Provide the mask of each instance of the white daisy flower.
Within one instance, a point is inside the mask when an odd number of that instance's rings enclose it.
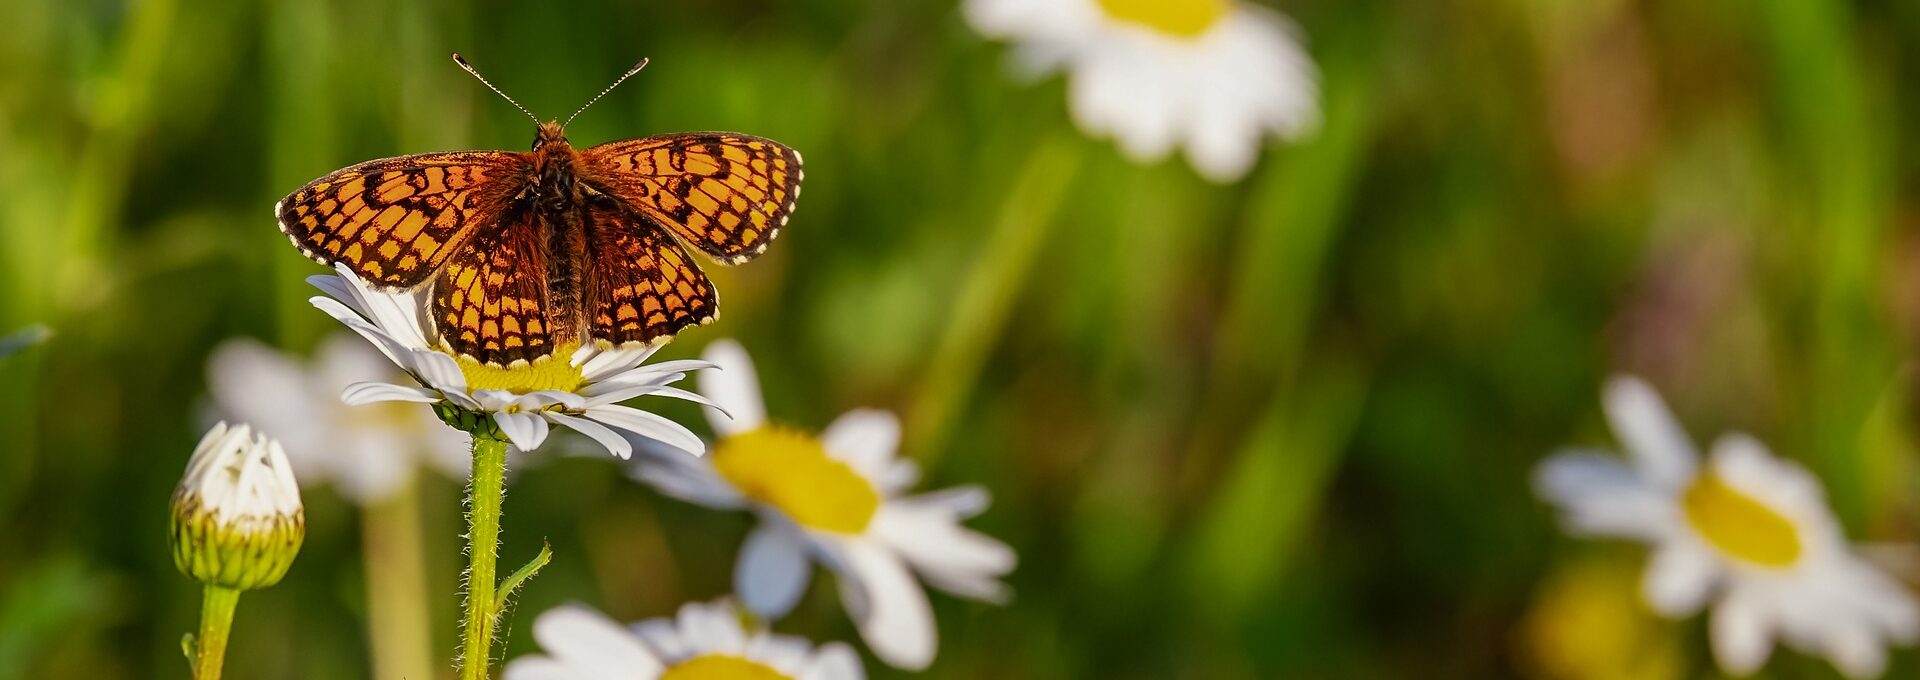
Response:
[[[726,412],[709,410],[710,421],[720,438],[708,459],[669,457],[643,459],[638,476],[669,495],[714,508],[755,510],[761,523],[748,537],[735,568],[735,589],[745,605],[761,617],[775,620],[788,612],[804,592],[814,560],[839,574],[842,600],[875,655],[897,668],[922,669],[932,661],[937,637],[928,600],[914,575],[934,587],[977,600],[1004,601],[1009,593],[998,579],[1012,570],[1017,558],[1009,546],[959,525],[988,507],[988,495],[982,488],[966,487],[914,496],[900,495],[918,480],[915,464],[895,458],[900,434],[898,420],[888,412],[861,409],[844,414],[818,436],[768,422],[750,357],[736,342],[722,340],[709,345],[704,357],[719,369],[701,375],[701,391]]]
[[[968,20],[981,34],[1013,42],[1016,63],[1036,73],[1067,70],[1071,111],[1078,125],[1090,134],[1115,137],[1128,155],[1142,162],[1163,159],[1175,146],[1184,145],[1191,164],[1206,178],[1223,183],[1243,177],[1252,166],[1268,133],[1295,140],[1317,126],[1319,116],[1317,69],[1300,44],[1299,32],[1288,19],[1264,7],[1234,0],[967,0],[963,6]]]
[[[344,405],[339,397],[348,386],[363,380],[398,374],[397,369],[369,345],[341,332],[323,341],[306,363],[252,339],[229,340],[215,349],[208,363],[209,388],[220,415],[252,423],[277,434],[297,477],[307,486],[331,481],[344,496],[362,505],[386,500],[410,483],[415,469],[424,465],[457,480],[466,480],[471,463],[465,436],[441,424],[431,411],[397,402],[359,407]]]
[[[551,356],[506,368],[483,364],[431,346],[416,291],[387,292],[367,284],[342,264],[336,276],[318,275],[307,280],[328,295],[311,298],[312,304],[369,340],[387,359],[419,381],[419,386],[364,381],[347,387],[340,398],[350,406],[392,401],[436,404],[436,408],[489,417],[514,446],[530,452],[546,440],[551,425],[562,425],[590,437],[618,457],[629,458],[633,446],[615,430],[623,430],[700,456],[705,444],[687,428],[658,415],[617,403],[641,395],[659,395],[710,404],[704,397],[670,386],[692,370],[709,367],[704,361],[682,360],[642,365],[659,347],[601,347],[594,343],[558,348]]]
[[[1885,668],[1888,643],[1911,643],[1920,632],[1920,610],[1908,592],[1853,552],[1826,501],[1819,481],[1799,465],[1773,456],[1763,444],[1742,433],[1727,434],[1716,441],[1704,464],[1656,392],[1640,379],[1621,377],[1608,382],[1604,408],[1615,433],[1625,444],[1627,461],[1602,452],[1574,451],[1554,455],[1535,471],[1539,495],[1562,508],[1565,526],[1573,534],[1625,538],[1649,544],[1653,549],[1642,583],[1643,596],[1655,611],[1672,618],[1690,616],[1711,603],[1710,632],[1715,659],[1731,674],[1748,674],[1760,668],[1770,656],[1774,641],[1826,658],[1850,677],[1875,677]]]
[[[517,658],[505,667],[505,680],[863,680],[865,675],[856,652],[840,642],[815,647],[805,639],[744,628],[730,604],[723,602],[712,604],[690,603],[682,606],[676,619],[651,619],[625,628],[597,612],[580,606],[565,606],[544,612],[533,624],[533,634],[547,654]]]

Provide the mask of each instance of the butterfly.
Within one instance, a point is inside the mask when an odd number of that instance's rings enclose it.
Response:
[[[764,252],[789,219],[800,191],[802,160],[799,152],[769,139],[727,132],[679,133],[623,140],[575,150],[564,135],[565,124],[647,65],[643,59],[562,122],[540,121],[455,53],[457,64],[535,121],[537,129],[531,152],[469,151],[420,154],[369,161],[329,173],[292,192],[274,206],[280,228],[301,252],[321,265],[344,265],[367,282],[386,290],[426,291],[431,333],[451,352],[491,366],[516,367],[585,341],[609,347],[665,343],[687,327],[713,322],[718,313],[715,287],[688,252],[688,246],[729,265],[744,262]]]

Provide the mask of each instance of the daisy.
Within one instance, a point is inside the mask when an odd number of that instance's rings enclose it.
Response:
[[[209,387],[217,409],[223,416],[258,424],[262,429],[277,433],[297,477],[306,485],[331,481],[343,495],[361,505],[379,503],[407,487],[416,467],[426,467],[464,481],[471,465],[465,436],[442,425],[430,411],[397,402],[371,407],[354,407],[343,404],[338,396],[354,382],[397,374],[392,364],[366,343],[342,332],[321,342],[310,362],[303,362],[252,339],[226,341],[214,351],[208,365]]]
[[[701,389],[723,412],[709,408],[710,421],[720,438],[709,458],[655,457],[644,458],[637,475],[670,496],[719,509],[753,509],[761,520],[746,541],[735,569],[735,589],[748,609],[767,619],[779,619],[795,605],[809,581],[814,560],[839,574],[841,599],[875,654],[895,667],[918,670],[932,662],[937,637],[927,596],[914,577],[950,593],[987,601],[1004,601],[1009,593],[998,579],[1013,569],[1017,557],[1008,546],[959,524],[985,510],[989,498],[984,490],[969,486],[917,496],[900,495],[918,480],[917,466],[895,457],[900,432],[897,419],[887,411],[855,410],[840,417],[818,436],[767,421],[751,359],[737,343],[724,340],[709,345],[704,357],[720,370],[701,375]]]
[[[857,655],[843,643],[830,643],[816,648],[803,638],[745,629],[730,603],[690,603],[682,606],[675,619],[659,618],[624,627],[593,610],[577,606],[565,606],[544,612],[534,623],[533,634],[547,655],[517,658],[505,668],[505,680],[707,680],[730,679],[781,680],[863,680],[864,673]]]
[[[1126,154],[1142,162],[1161,159],[1182,144],[1193,167],[1210,180],[1224,183],[1244,176],[1252,166],[1268,133],[1294,140],[1312,129],[1319,119],[1317,69],[1300,44],[1299,32],[1288,19],[1263,7],[1234,0],[966,0],[964,8],[967,19],[981,34],[1013,42],[1016,63],[1035,73],[1068,71],[1070,109],[1078,125],[1091,135],[1116,137]]]
[[[1561,508],[1570,534],[1628,538],[1651,545],[1652,553],[1641,584],[1643,597],[1656,612],[1671,618],[1689,617],[1711,603],[1710,635],[1715,658],[1726,671],[1743,675],[1759,669],[1770,656],[1774,641],[1826,658],[1850,677],[1875,677],[1885,668],[1888,643],[1911,643],[1920,631],[1920,609],[1899,585],[1858,556],[1849,546],[1816,478],[1797,464],[1775,457],[1762,443],[1742,433],[1727,434],[1716,441],[1704,463],[1653,388],[1638,379],[1622,377],[1608,382],[1604,408],[1615,433],[1625,444],[1627,459],[1592,451],[1564,452],[1547,459],[1535,472],[1538,493]]]
[[[643,365],[659,346],[601,347],[594,343],[558,348],[550,357],[505,368],[482,364],[430,344],[415,291],[388,292],[369,285],[342,264],[336,276],[317,275],[307,281],[327,294],[310,298],[313,305],[369,340],[385,357],[414,378],[420,386],[371,381],[348,385],[340,399],[352,406],[391,401],[435,404],[444,417],[475,415],[489,419],[515,447],[530,452],[545,442],[551,425],[563,425],[589,437],[620,458],[629,458],[633,447],[616,429],[653,439],[698,456],[704,453],[704,443],[688,429],[664,417],[617,403],[641,395],[669,396],[707,404],[706,398],[671,386],[691,370],[709,367],[705,362],[686,360]]]

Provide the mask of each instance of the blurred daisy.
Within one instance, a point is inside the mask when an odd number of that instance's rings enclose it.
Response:
[[[729,603],[690,603],[682,606],[676,619],[651,619],[627,628],[590,609],[569,605],[544,612],[533,624],[533,634],[546,654],[518,658],[505,667],[505,680],[705,680],[734,679],[771,680],[863,680],[864,673],[857,655],[846,644],[830,643],[816,648],[803,638],[746,630]]]
[[[1625,444],[1627,460],[1592,450],[1565,452],[1548,459],[1536,470],[1536,487],[1543,497],[1559,506],[1571,534],[1628,538],[1653,546],[1642,582],[1643,596],[1656,612],[1675,618],[1692,615],[1711,602],[1710,634],[1716,659],[1729,673],[1748,674],[1762,667],[1776,641],[1826,658],[1850,677],[1875,677],[1885,668],[1888,643],[1911,643],[1920,631],[1920,612],[1908,592],[1854,553],[1826,502],[1819,482],[1800,465],[1774,457],[1763,444],[1745,434],[1728,434],[1717,440],[1704,464],[1655,391],[1643,381],[1622,377],[1608,382],[1604,408],[1615,433]]]
[[[642,365],[659,347],[601,348],[591,343],[574,348],[560,347],[552,355],[528,364],[500,369],[430,347],[415,292],[386,292],[365,283],[342,264],[336,276],[318,275],[307,280],[327,295],[310,298],[313,304],[371,342],[386,358],[412,376],[421,386],[362,381],[346,388],[340,399],[354,406],[389,401],[424,403],[490,418],[512,445],[529,452],[543,444],[552,425],[562,425],[590,437],[618,457],[629,458],[633,446],[615,430],[623,430],[700,456],[705,444],[687,428],[657,415],[617,403],[643,394],[675,397],[706,404],[707,399],[671,386],[691,370],[707,367],[705,362],[685,360]]]
[[[426,466],[463,481],[471,468],[466,438],[446,427],[429,411],[397,402],[365,407],[349,407],[340,401],[341,392],[355,382],[397,374],[392,364],[364,342],[342,332],[322,341],[310,362],[303,363],[252,339],[229,340],[215,349],[208,365],[209,387],[217,409],[224,417],[258,424],[264,430],[277,433],[297,477],[306,485],[331,481],[345,497],[364,505],[386,500],[409,485],[416,467]]]
[[[1175,146],[1184,145],[1191,164],[1206,178],[1223,183],[1243,177],[1252,166],[1268,133],[1297,139],[1318,124],[1317,69],[1302,48],[1297,30],[1287,18],[1258,5],[1230,0],[969,0],[963,5],[968,20],[981,34],[1013,42],[1016,63],[1033,73],[1067,70],[1071,111],[1078,125],[1092,135],[1115,137],[1128,155],[1141,162],[1164,158]]]
[[[899,495],[917,481],[918,469],[909,461],[895,459],[900,424],[891,413],[857,409],[838,418],[820,437],[768,422],[751,360],[738,344],[723,339],[710,345],[704,357],[719,369],[701,375],[701,388],[725,413],[708,410],[719,440],[709,458],[664,457],[643,459],[638,475],[668,495],[719,509],[751,508],[761,521],[749,536],[735,568],[735,588],[745,605],[759,616],[776,620],[794,607],[810,579],[812,560],[838,573],[843,603],[877,657],[896,667],[919,670],[932,662],[937,638],[928,601],[914,574],[929,585],[976,600],[1003,601],[1009,593],[998,579],[1013,569],[1017,557],[1008,546],[959,524],[985,510],[989,498],[984,490],[970,486],[916,496]]]

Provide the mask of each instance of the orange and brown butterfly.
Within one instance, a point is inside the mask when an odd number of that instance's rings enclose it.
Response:
[[[538,129],[531,152],[469,151],[421,154],[369,161],[330,173],[292,192],[274,207],[280,228],[306,256],[325,265],[345,265],[367,282],[389,290],[429,290],[431,330],[448,350],[486,364],[511,367],[584,342],[621,346],[664,343],[686,327],[712,322],[718,312],[714,286],[686,250],[687,245],[727,264],[741,263],[761,254],[786,224],[800,192],[802,159],[794,149],[764,138],[724,132],[670,134],[611,142],[576,151],[564,136],[565,123],[541,122],[454,54],[456,63],[535,121]],[[645,58],[569,117],[567,122],[647,64]]]

